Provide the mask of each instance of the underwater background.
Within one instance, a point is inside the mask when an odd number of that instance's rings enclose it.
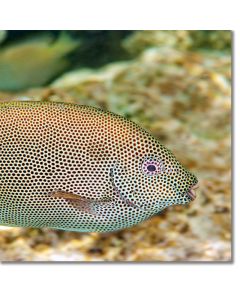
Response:
[[[99,107],[122,115],[134,121],[159,138],[162,143],[173,152],[181,163],[198,177],[200,187],[197,191],[197,198],[188,206],[174,206],[138,225],[131,228],[111,233],[77,233],[46,229],[13,228],[0,226],[0,261],[227,261],[231,260],[231,43],[232,35],[231,31],[77,31],[8,31],[0,30],[0,101],[21,100],[40,100],[44,98],[54,101],[78,103]]]

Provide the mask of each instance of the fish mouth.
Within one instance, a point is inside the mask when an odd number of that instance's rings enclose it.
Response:
[[[187,192],[186,194],[191,201],[192,201],[196,198],[196,194],[195,190],[199,188],[199,185],[198,184],[194,184]]]

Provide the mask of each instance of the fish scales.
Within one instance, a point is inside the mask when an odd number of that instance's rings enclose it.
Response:
[[[38,102],[9,102],[0,104],[0,224],[11,226],[36,227],[45,227],[72,231],[89,232],[102,232],[113,231],[132,226],[146,219],[172,205],[189,203],[195,196],[194,190],[197,183],[196,177],[184,168],[177,160],[172,153],[153,136],[133,122],[115,114],[92,107],[44,101]]]

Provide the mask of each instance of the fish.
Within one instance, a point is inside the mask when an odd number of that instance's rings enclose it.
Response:
[[[97,108],[67,103],[59,103],[48,101],[11,101],[0,103],[0,224],[7,226],[60,229],[66,231],[89,232],[109,232],[131,227],[159,213],[169,206],[187,204],[196,198],[197,178],[180,164],[172,152],[162,145],[160,141],[146,130],[125,117]]]
[[[57,39],[54,40],[52,36],[48,34],[44,34],[40,36],[30,38],[23,41],[1,46],[0,51],[0,91],[17,91],[33,87],[39,87],[45,84],[65,70],[69,67],[69,62],[66,56],[79,47],[80,43],[79,41],[75,40],[65,32],[62,32]]]

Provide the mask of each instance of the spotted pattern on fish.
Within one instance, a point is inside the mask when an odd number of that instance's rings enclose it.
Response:
[[[10,102],[0,104],[0,224],[13,226],[36,227],[46,227],[71,231],[90,232],[102,232],[113,231],[132,226],[146,219],[172,205],[189,203],[194,197],[194,188],[198,180],[180,164],[171,152],[154,137],[135,123],[123,117],[96,108],[71,104],[43,102]]]

